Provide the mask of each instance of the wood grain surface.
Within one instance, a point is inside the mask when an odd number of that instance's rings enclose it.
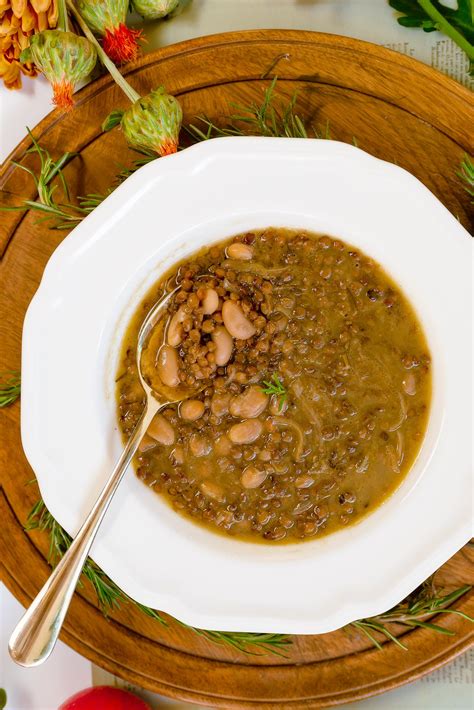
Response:
[[[472,126],[474,103],[472,95],[453,81],[415,61],[374,45],[338,36],[296,31],[250,31],[210,36],[177,44],[147,55],[125,70],[130,83],[143,94],[162,83],[181,101],[187,123],[203,112],[218,122],[229,113],[229,102],[260,102],[271,75],[278,74],[278,93],[287,98],[298,90],[297,112],[317,127],[329,125],[332,138],[356,144],[373,155],[396,163],[418,176],[469,230],[473,216],[469,198],[456,174],[463,154],[474,152]],[[341,630],[326,635],[294,637],[287,657],[249,656],[209,642],[172,621],[167,629],[127,604],[106,619],[98,609],[92,590],[87,584],[75,594],[61,638],[78,652],[111,672],[141,686],[163,694],[213,706],[233,708],[324,708],[367,697],[409,682],[449,661],[472,644],[472,624],[455,615],[442,615],[435,621],[456,634],[448,637],[422,628],[408,632],[398,629],[409,649],[405,652],[389,641],[380,652],[358,634]],[[34,134],[56,158],[66,150],[77,153],[64,170],[74,195],[105,191],[112,183],[121,166],[130,164],[133,158],[118,130],[103,135],[99,125],[112,108],[126,107],[126,98],[107,76],[78,92],[76,110],[65,116],[55,110],[34,129]],[[1,527],[1,578],[24,605],[29,604],[48,576],[48,537],[39,532],[24,533],[24,520],[40,494],[20,445],[20,403],[0,412]],[[40,281],[45,264],[66,233],[49,229],[32,213],[0,212],[0,371],[20,368],[22,325],[26,308]],[[20,197],[37,198],[34,185],[25,173],[6,162],[0,174],[3,205],[18,204]],[[437,582],[449,589],[474,581],[472,549],[465,547],[438,572]],[[26,138],[11,155],[25,166],[35,165],[34,158],[24,153],[32,143]],[[474,598],[470,592],[457,602],[457,608],[473,614]]]

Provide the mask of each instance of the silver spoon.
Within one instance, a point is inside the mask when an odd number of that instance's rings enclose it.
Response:
[[[196,393],[181,386],[174,388],[160,387],[160,392],[153,390],[143,376],[141,362],[143,352],[151,332],[165,312],[171,298],[180,287],[165,295],[152,309],[139,330],[136,356],[139,378],[146,395],[146,402],[144,410],[124,450],[111,475],[68,550],[17,625],[11,636],[9,643],[9,651],[13,660],[20,665],[27,667],[40,665],[50,656],[56,642],[82,569],[101,523],[120,482],[152,420],[159,410],[171,404],[177,403]]]

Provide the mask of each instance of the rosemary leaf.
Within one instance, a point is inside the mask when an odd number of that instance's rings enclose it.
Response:
[[[287,399],[287,392],[283,384],[280,379],[276,373],[274,373],[269,381],[263,381],[263,385],[262,389],[265,394],[270,395],[276,395],[279,399],[279,411],[281,411]]]
[[[168,624],[164,618],[155,610],[138,602],[131,600],[139,610],[140,610],[146,615],[158,621],[164,626],[168,626]]]
[[[474,199],[474,161],[471,157],[466,154],[461,164],[460,169],[457,174],[464,182],[464,188]],[[471,203],[474,204],[474,200],[471,200]]]
[[[20,374],[17,370],[8,372],[0,373],[0,407],[4,407],[9,405],[16,401],[19,398],[21,390],[21,381]]]
[[[357,621],[350,624],[358,630],[363,632],[363,633],[378,650],[382,650],[383,647],[373,634],[369,631],[367,625],[361,621]],[[405,646],[405,650],[407,650]]]
[[[455,632],[435,624],[429,622],[425,622],[417,620],[411,622],[407,621],[403,623],[408,626],[414,628],[425,628],[430,629],[442,634],[451,636],[455,635]]]
[[[387,628],[384,624],[368,619],[358,621],[354,622],[350,625],[364,632],[364,633],[378,649],[382,649],[382,646],[371,632],[376,631],[385,636],[389,640],[393,641],[398,646],[404,650],[408,650],[406,646],[395,636]]]

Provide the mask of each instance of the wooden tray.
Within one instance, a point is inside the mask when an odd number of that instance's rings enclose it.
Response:
[[[456,83],[414,60],[369,44],[342,37],[307,32],[255,31],[211,36],[178,44],[148,55],[127,69],[128,80],[142,93],[162,83],[183,102],[186,122],[203,112],[216,119],[229,112],[228,102],[260,101],[270,73],[279,75],[278,92],[286,97],[299,90],[298,112],[323,127],[328,120],[332,137],[349,142],[356,138],[359,146],[373,154],[403,166],[420,178],[468,228],[472,210],[456,172],[464,152],[472,152],[472,95]],[[320,636],[295,638],[288,657],[248,656],[212,644],[176,624],[164,628],[128,605],[104,619],[87,584],[74,598],[61,638],[82,655],[113,673],[159,693],[213,706],[240,708],[316,708],[332,706],[373,695],[409,682],[449,661],[472,643],[472,625],[455,615],[441,615],[436,622],[457,633],[448,637],[424,629],[404,633],[406,652],[389,642],[378,652],[365,639],[343,630]],[[99,124],[111,109],[127,104],[119,89],[106,77],[79,92],[77,109],[66,117],[54,111],[35,128],[35,135],[56,157],[68,150],[79,154],[64,170],[75,194],[103,191],[112,183],[118,165],[130,162],[131,156],[119,131],[102,135]],[[26,485],[34,477],[21,450],[19,425],[20,407],[18,403],[1,411],[0,463],[2,474],[1,507],[2,579],[21,602],[28,605],[50,573],[46,560],[48,540],[43,533],[26,534],[22,528],[28,512],[38,497],[37,485]],[[48,258],[66,233],[47,229],[33,214],[1,213],[0,244],[0,281],[2,285],[0,307],[0,371],[19,368],[23,317]],[[465,547],[442,568],[437,580],[450,588],[474,581],[472,551]],[[17,204],[19,195],[35,199],[34,187],[24,172],[6,163],[0,175],[4,204]],[[32,158],[24,155],[31,142],[24,139],[12,156],[27,166]],[[457,603],[459,609],[472,612],[474,596],[467,594]]]

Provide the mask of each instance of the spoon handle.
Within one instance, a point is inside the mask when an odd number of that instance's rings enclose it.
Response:
[[[71,545],[13,631],[9,644],[9,651],[13,660],[20,665],[27,667],[40,665],[49,657],[58,637],[78,580],[92,544],[109,504],[151,421],[158,410],[164,406],[151,397],[135,429],[113,471]]]

